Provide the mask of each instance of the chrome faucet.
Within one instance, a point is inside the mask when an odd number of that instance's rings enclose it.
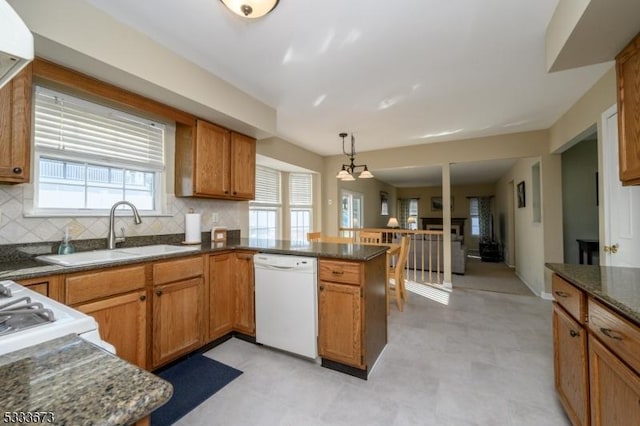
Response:
[[[120,205],[127,205],[132,208],[134,219],[135,224],[140,224],[142,221],[136,207],[131,203],[125,200],[114,203],[111,209],[109,219],[108,244],[108,249],[113,249],[116,247],[116,243],[124,241],[124,230],[122,237],[116,237],[115,232],[114,225],[115,219],[114,221],[115,212],[116,208]]]

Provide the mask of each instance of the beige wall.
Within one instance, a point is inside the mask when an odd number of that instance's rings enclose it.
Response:
[[[616,73],[614,67],[608,72],[553,125],[549,130],[550,139],[548,152],[555,153],[561,152],[568,148],[573,142],[583,138],[593,125],[599,122],[602,113],[616,103]]]
[[[540,295],[544,292],[544,234],[543,223],[533,223],[533,212],[531,200],[531,190],[532,186],[531,173],[531,166],[540,161],[540,157],[520,159],[510,171],[499,180],[496,186],[496,211],[498,219],[505,221],[509,220],[508,201],[516,199],[508,196],[507,192],[516,188],[519,182],[525,181],[526,207],[514,209],[513,214],[515,237],[515,245],[516,273],[535,294]],[[502,234],[501,230],[508,232],[508,226],[503,226],[498,222],[497,230],[499,235],[498,239],[504,244],[508,244],[509,236]],[[509,184],[513,181],[513,186]]]

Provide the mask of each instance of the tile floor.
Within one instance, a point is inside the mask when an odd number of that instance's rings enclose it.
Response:
[[[449,305],[444,305],[411,293],[404,312],[393,309],[389,320],[389,343],[367,382],[323,368],[313,362],[239,340],[233,339],[207,352],[207,356],[242,370],[243,374],[180,420],[177,425],[419,425],[563,426],[570,424],[555,396],[553,382],[552,339],[551,325],[552,303],[536,297],[457,289],[450,294]]]

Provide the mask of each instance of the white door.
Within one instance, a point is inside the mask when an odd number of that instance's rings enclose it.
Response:
[[[619,266],[636,267],[640,266],[640,186],[629,186],[623,187],[619,179],[618,146],[618,124],[617,107],[613,106],[602,115],[603,129],[603,172],[604,176],[603,185],[604,190],[601,198],[604,209],[604,224],[605,240],[601,245],[604,249],[602,265],[611,266]]]

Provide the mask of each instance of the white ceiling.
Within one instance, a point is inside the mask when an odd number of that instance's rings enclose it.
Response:
[[[126,24],[131,26],[276,109],[278,136],[322,156],[341,154],[342,145],[338,133],[343,131],[355,133],[357,152],[378,149],[548,128],[565,112],[612,66],[608,63],[547,74],[545,66],[545,32],[558,0],[517,1],[509,0],[403,0],[399,1],[335,0],[282,0],[274,11],[262,19],[246,20],[232,14],[217,0],[86,0]]]

